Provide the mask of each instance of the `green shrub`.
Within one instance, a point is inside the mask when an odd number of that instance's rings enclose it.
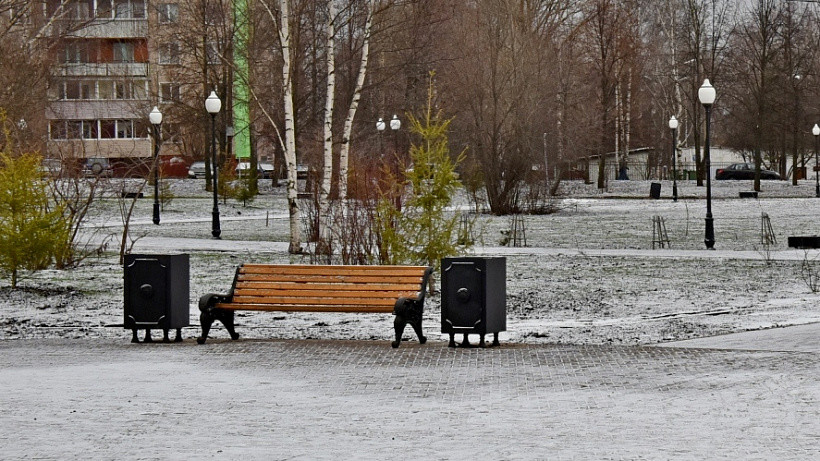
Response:
[[[69,226],[62,218],[62,210],[50,206],[47,184],[40,172],[41,156],[34,154],[24,154],[16,157],[11,155],[7,144],[5,152],[0,153],[0,273],[11,277],[11,288],[16,288],[21,271],[27,270],[31,271],[45,269],[55,260],[55,256],[66,250],[66,246],[69,241]]]

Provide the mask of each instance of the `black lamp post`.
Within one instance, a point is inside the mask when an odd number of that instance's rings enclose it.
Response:
[[[159,166],[160,134],[161,132],[162,114],[156,105],[149,114],[149,120],[153,127],[153,142],[154,146],[153,153],[154,158],[153,171],[154,193],[153,216],[153,222],[156,226],[160,224],[159,184],[159,176],[158,172]]]
[[[711,108],[716,98],[716,91],[707,78],[697,92],[699,100],[704,107],[706,115],[706,123],[705,146],[704,152],[705,158],[705,167],[707,194],[707,211],[705,221],[705,238],[704,243],[708,249],[714,249],[715,239],[714,233],[713,218],[711,208],[711,177],[710,144],[710,126]]]
[[[218,169],[216,149],[216,136],[215,119],[217,114],[221,108],[221,101],[213,90],[205,101],[205,106],[207,111],[211,116],[211,154],[212,176],[213,201],[212,222],[212,234],[214,238],[219,239],[221,234],[219,218],[218,199]]]
[[[382,136],[385,130],[386,124],[380,116],[376,123],[376,128],[379,134],[379,146],[380,150],[379,155],[383,160],[384,155],[383,140]]]
[[[395,113],[390,122],[390,127],[393,132],[394,136],[394,151],[395,155],[398,155],[398,139],[397,135],[399,130],[401,126],[401,122]]]
[[[673,201],[677,202],[678,196],[677,184],[676,179],[677,179],[676,162],[676,149],[677,145],[676,140],[676,133],[678,126],[678,121],[674,115],[669,119],[669,127],[672,132],[672,152],[673,174]]]
[[[402,159],[399,158],[398,149],[398,131],[401,126],[401,122],[395,113],[393,117],[390,121],[390,128],[393,133],[394,142],[393,161],[392,163],[395,164],[395,172],[397,178],[402,175],[401,167],[402,165]],[[402,194],[400,192],[396,194],[395,203],[396,210],[401,211],[402,207]]]
[[[812,130],[812,132],[815,137],[815,169],[816,189],[816,197],[820,198],[820,167],[818,167],[818,157],[820,149],[820,126],[817,124],[815,124]]]

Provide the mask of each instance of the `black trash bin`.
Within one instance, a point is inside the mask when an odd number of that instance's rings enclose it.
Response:
[[[498,345],[498,333],[506,330],[506,258],[502,257],[483,258],[479,257],[460,257],[458,258],[443,258],[441,288],[442,286],[441,331],[450,335],[449,347],[455,347],[454,335],[458,333],[465,335],[461,346],[469,348],[468,334],[480,334],[480,347],[485,347],[485,334],[494,333],[493,347]]]
[[[661,183],[656,183],[652,182],[650,186],[650,197],[653,199],[660,199],[661,191]]]
[[[124,328],[133,330],[132,342],[138,342],[137,330],[146,330],[144,342],[152,342],[151,329],[163,329],[163,342],[169,342],[168,334],[170,329],[176,329],[176,341],[181,341],[181,328],[188,326],[190,310],[189,305],[190,296],[189,289],[189,254],[169,255],[141,255],[131,254],[125,256],[124,265]]]

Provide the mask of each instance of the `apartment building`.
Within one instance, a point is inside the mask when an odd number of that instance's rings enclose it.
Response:
[[[153,154],[152,130],[147,115],[155,105],[163,112],[163,103],[179,99],[179,86],[163,81],[163,67],[176,63],[178,51],[169,46],[155,43],[150,37],[153,29],[178,21],[178,5],[172,2],[150,2],[146,0],[46,0],[44,17],[57,19],[54,26],[65,28],[52,57],[52,77],[48,86],[49,105],[45,115],[48,122],[47,152],[50,156],[81,162],[89,158],[106,158],[122,172],[130,168],[148,164]],[[161,156],[179,155],[179,146],[173,142],[163,142]],[[164,121],[165,140],[170,141],[168,126]]]

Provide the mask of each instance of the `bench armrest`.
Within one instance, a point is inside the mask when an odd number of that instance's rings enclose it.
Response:
[[[234,291],[236,286],[240,271],[241,266],[236,268],[236,269],[232,284],[228,294],[221,294],[209,293],[200,297],[199,304],[199,309],[203,312],[212,308],[218,303],[225,302],[232,302]]]
[[[230,301],[231,297],[230,295],[213,293],[209,293],[200,297],[199,302],[199,307],[200,311],[205,311],[209,310],[214,307],[217,303]]]

